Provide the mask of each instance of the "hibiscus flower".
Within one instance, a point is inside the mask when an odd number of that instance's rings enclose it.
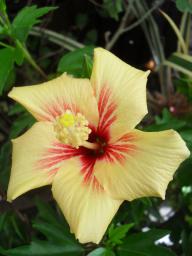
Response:
[[[13,140],[13,155],[11,175],[8,190],[8,200],[12,200],[24,193],[32,189],[51,184],[53,195],[61,209],[70,226],[71,230],[81,243],[90,242],[99,243],[113,217],[124,200],[130,201],[140,197],[157,196],[164,199],[167,186],[181,162],[189,156],[189,152],[179,134],[172,130],[157,132],[143,132],[134,128],[147,113],[146,92],[146,83],[149,72],[144,72],[128,65],[108,51],[97,47],[94,52],[94,61],[91,79],[78,79],[64,74],[57,78],[39,85],[16,87],[10,92],[9,96],[23,105],[38,121],[23,135]]]

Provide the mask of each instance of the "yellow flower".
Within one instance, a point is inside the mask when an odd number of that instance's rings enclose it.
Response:
[[[13,141],[13,159],[11,175],[8,190],[8,200],[12,200],[29,190],[51,184],[53,195],[69,223],[71,230],[82,243],[91,242],[99,243],[111,220],[124,200],[130,201],[134,199],[146,196],[158,196],[164,198],[167,186],[181,162],[189,156],[189,152],[184,142],[176,131],[171,130],[160,132],[142,132],[134,128],[147,113],[146,94],[146,84],[148,72],[143,72],[128,65],[104,49],[96,48],[94,54],[94,64],[91,79],[76,79],[64,74],[54,80],[38,85],[13,88],[9,96],[23,105],[33,114],[37,121],[32,128],[23,135]]]

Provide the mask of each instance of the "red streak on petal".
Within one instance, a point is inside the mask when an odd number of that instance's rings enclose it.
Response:
[[[100,93],[98,103],[98,107],[100,118],[98,128],[99,133],[103,133],[104,135],[108,137],[109,135],[109,129],[116,119],[116,115],[115,114],[117,106],[114,101],[113,99],[111,90],[107,86],[103,86]]]
[[[54,168],[56,169],[52,169],[49,173],[49,176],[54,176],[57,172],[59,169],[60,168]]]
[[[103,188],[94,175],[94,168],[97,158],[95,155],[89,154],[91,153],[90,150],[89,150],[82,148],[80,150],[82,154],[80,155],[80,159],[82,167],[80,171],[84,177],[83,182],[84,180],[84,185],[89,185],[91,184],[93,190],[102,191],[103,189]]]
[[[50,102],[47,104],[41,107],[46,114],[44,117],[44,120],[52,121],[52,120],[61,115],[67,110],[71,110],[75,115],[78,111],[78,109],[76,105],[71,103],[63,103],[64,99],[60,98],[56,98],[55,100],[54,98],[54,102]]]
[[[56,142],[52,144],[50,148],[48,148],[42,156],[42,158],[38,161],[37,168],[39,168],[47,171],[47,172],[52,174],[57,172],[64,160],[67,160],[78,155],[79,153],[77,150],[67,145],[63,145],[62,143]]]
[[[120,138],[119,137],[118,143],[119,141],[122,142],[133,142],[138,138],[134,135],[136,134],[129,133],[124,135]]]

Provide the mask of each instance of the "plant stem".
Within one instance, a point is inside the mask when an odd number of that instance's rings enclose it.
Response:
[[[134,0],[131,0],[129,4],[126,9],[125,13],[121,21],[119,26],[116,31],[112,37],[110,41],[108,41],[105,48],[108,50],[111,50],[114,45],[119,38],[123,33],[124,29],[126,25],[127,19],[131,11],[131,7],[133,3]]]
[[[133,4],[134,0],[132,0],[127,7],[125,14],[123,17],[121,22],[117,30],[111,39],[106,45],[106,49],[110,50],[116,42],[121,35],[131,30],[141,24],[145,19],[149,17],[154,10],[155,10],[162,4],[163,0],[160,1],[156,4],[143,15],[142,17],[132,24],[130,26],[126,27],[126,22],[129,14],[131,10],[131,8]]]
[[[44,72],[38,65],[34,60],[26,48],[20,41],[16,39],[15,42],[16,44],[22,52],[27,61],[31,64],[36,71],[38,71],[38,72],[43,78],[47,80],[47,76]]]
[[[13,48],[13,47],[9,45],[2,42],[0,42],[0,45],[6,48],[14,49]]]
[[[56,38],[52,37],[48,37],[47,35],[47,40],[48,40],[53,43],[62,47],[63,48],[68,50],[71,51],[76,50],[74,49],[77,49],[72,46],[66,43],[61,41]],[[38,31],[31,30],[30,33],[30,35],[37,36],[37,37],[41,37],[43,33]]]
[[[127,32],[131,30],[139,25],[147,18],[151,15],[153,11],[157,9],[162,3],[162,1],[160,2],[159,3],[155,5],[150,9],[139,19],[135,22],[129,26],[125,28],[124,27],[123,33]]]
[[[40,36],[44,35],[45,36],[51,41],[67,49],[70,47],[69,51],[70,50],[73,50],[77,48],[83,48],[84,46],[84,45],[76,41],[75,40],[63,35],[56,32],[52,31],[48,29],[43,29],[39,27],[33,27],[30,33],[34,35]]]

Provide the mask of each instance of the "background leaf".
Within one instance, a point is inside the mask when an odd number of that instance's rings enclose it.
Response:
[[[178,9],[182,12],[188,11],[188,12],[192,13],[192,4],[191,0],[176,0],[176,5]]]
[[[13,21],[12,26],[12,32],[15,38],[16,37],[19,41],[24,42],[25,42],[29,32],[32,27],[36,24],[40,22],[39,18],[44,15],[51,11],[56,9],[56,7],[47,7],[37,8],[36,4],[32,6],[26,7],[21,10],[17,15]]]
[[[69,245],[62,243],[55,243],[53,244],[49,242],[45,241],[32,241],[30,245],[26,246],[16,247],[18,248],[7,250],[0,250],[0,252],[4,254],[2,255],[13,256],[66,256],[78,256],[82,255],[83,252],[82,249],[77,246],[73,245]]]
[[[114,227],[114,225],[111,225],[108,231],[108,235],[109,239],[108,238],[108,243],[114,245],[120,244],[122,243],[122,239],[126,236],[127,232],[134,226],[134,223],[132,223],[128,224],[122,225],[118,227]]]
[[[88,77],[86,76],[90,75],[90,67],[91,69],[90,59],[92,56],[93,52],[93,48],[92,46],[88,46],[83,48],[78,49],[66,54],[60,59],[57,70],[62,73],[65,72],[66,72],[73,75],[77,77]],[[82,73],[84,65],[87,68],[84,68],[84,73]]]

